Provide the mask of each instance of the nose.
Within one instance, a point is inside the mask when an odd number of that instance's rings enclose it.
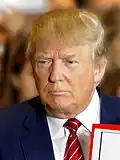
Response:
[[[57,60],[53,61],[50,71],[49,81],[54,83],[58,81],[62,81],[63,79],[63,71],[62,62],[61,64],[60,60]]]

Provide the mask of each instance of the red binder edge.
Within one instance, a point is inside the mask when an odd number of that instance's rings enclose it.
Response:
[[[90,141],[90,149],[89,156],[89,160],[92,160],[92,153],[93,145],[94,135],[95,129],[103,129],[116,130],[120,130],[120,125],[106,124],[93,124],[92,129],[92,131]]]

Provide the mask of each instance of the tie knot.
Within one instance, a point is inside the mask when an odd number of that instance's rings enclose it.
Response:
[[[75,118],[70,118],[72,119],[68,119],[63,126],[69,130],[71,132],[75,132],[76,133],[81,124],[81,122]]]

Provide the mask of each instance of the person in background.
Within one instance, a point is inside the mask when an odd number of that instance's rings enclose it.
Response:
[[[108,9],[112,9],[111,8],[116,6],[120,6],[120,1],[118,0],[90,0],[89,2],[89,6],[90,10],[91,10],[101,17],[105,16],[103,15],[105,14],[110,10]]]
[[[0,25],[0,105],[3,106],[8,105],[12,103],[11,98],[11,81],[9,75],[10,77],[10,65],[11,67],[10,60],[10,56],[11,58],[10,51],[11,51],[10,44],[10,34],[8,30],[4,27]]]
[[[20,36],[19,39],[19,44],[20,44],[17,48],[15,53],[12,59],[11,76],[13,88],[13,101],[14,103],[18,103],[24,100],[26,100],[34,97],[38,95],[34,80],[31,67],[30,66],[26,59],[26,54],[25,56],[28,41],[28,37],[26,36]]]
[[[76,0],[65,0],[67,1],[61,0],[50,0],[49,3],[49,10],[48,8],[49,11],[52,10],[59,8],[62,8],[60,9],[64,8],[63,9],[68,8],[76,7],[77,5],[75,1]]]
[[[102,81],[100,84],[100,88],[107,94],[109,95],[116,96],[120,97],[120,7],[118,6],[114,7],[113,7],[107,11],[105,15],[102,17],[102,21],[106,28],[107,37],[106,40],[108,47],[107,47],[108,49],[106,55],[107,55],[108,63],[107,67],[106,72]]]
[[[2,13],[1,11],[0,16],[0,23],[9,33],[9,39],[10,43],[9,50],[9,62],[10,64],[9,69],[10,71],[8,77],[10,78],[8,78],[10,82],[10,87],[7,86],[7,87],[10,92],[10,94],[7,93],[9,92],[7,91],[5,91],[5,95],[7,95],[7,94],[10,96],[8,96],[10,100],[7,103],[7,100],[3,101],[5,102],[0,104],[5,107],[6,105],[10,104],[17,103],[26,99],[31,98],[36,96],[36,89],[32,75],[30,70],[28,69],[26,60],[25,56],[26,48],[28,41],[28,35],[30,26],[32,22],[38,15],[29,15],[25,14],[22,12],[12,8],[13,7],[9,7],[8,10],[8,11]],[[33,87],[31,87],[31,83]],[[7,63],[7,62],[8,61],[4,62]],[[5,85],[5,80],[4,83]]]
[[[36,86],[39,96],[16,105],[12,105],[7,108],[0,110],[0,160],[7,160],[13,159],[22,160],[69,160],[67,159],[76,160],[80,159],[89,160],[89,146],[92,127],[92,123],[111,124],[120,124],[120,99],[116,97],[110,97],[105,95],[97,88],[103,77],[107,63],[105,48],[105,39],[104,28],[96,15],[86,10],[74,8],[68,9],[59,9],[47,12],[41,15],[33,22],[30,34],[26,55],[33,72]]]

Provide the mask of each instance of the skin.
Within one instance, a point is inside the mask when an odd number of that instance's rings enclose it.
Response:
[[[104,67],[100,68],[96,67],[97,66],[93,63],[92,54],[93,49],[90,45],[86,44],[79,46],[75,46],[71,47],[54,43],[55,41],[52,43],[47,45],[47,47],[44,45],[39,46],[36,50],[36,53],[33,55],[32,62],[33,71],[37,88],[39,93],[40,98],[43,103],[46,107],[47,114],[53,117],[62,118],[70,118],[74,117],[78,114],[85,110],[85,109],[90,102],[95,89],[96,85],[101,79],[103,75],[104,69]]]

